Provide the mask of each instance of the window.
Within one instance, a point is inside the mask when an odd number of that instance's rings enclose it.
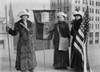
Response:
[[[69,11],[69,7],[67,5],[67,13]]]
[[[99,43],[99,32],[95,32],[95,43]]]
[[[84,4],[84,0],[83,0],[83,4]]]
[[[100,7],[100,2],[98,4]]]
[[[97,15],[97,8],[95,12],[96,12]]]
[[[83,7],[83,12],[85,12],[85,7]]]
[[[100,9],[98,9],[99,13],[100,15]]]
[[[98,10],[98,15],[99,13],[99,8]]]
[[[78,3],[80,3],[80,0],[78,0]]]
[[[95,24],[95,29],[97,29],[97,24]]]
[[[67,20],[69,20],[69,16],[67,16]]]
[[[84,6],[82,9],[83,13],[84,11]]]
[[[0,40],[0,49],[4,49],[4,40]]]
[[[97,21],[97,17],[95,17],[95,21]]]
[[[92,9],[92,13],[94,13],[94,9]]]
[[[54,4],[52,1],[52,8]]]
[[[98,30],[99,28],[99,23],[98,25]]]
[[[89,35],[89,44],[93,44],[93,32],[90,32]]]
[[[92,17],[91,15],[91,21],[95,20],[94,19],[93,15]]]
[[[94,28],[94,24],[92,24],[92,30]]]
[[[64,8],[64,12],[67,13],[67,10],[65,6]]]
[[[96,5],[97,7],[97,3],[96,1]]]
[[[91,16],[89,16],[90,22],[91,20]]]
[[[92,17],[92,22],[94,19],[94,17]]]
[[[98,16],[98,20],[99,22],[99,18]]]
[[[90,1],[90,6],[91,4],[91,0]]]
[[[75,3],[77,3],[77,0],[75,0]]]
[[[92,1],[92,5],[94,5],[94,1]]]
[[[91,7],[90,9],[90,14],[91,12]]]
[[[91,29],[91,24],[89,24],[89,29]]]

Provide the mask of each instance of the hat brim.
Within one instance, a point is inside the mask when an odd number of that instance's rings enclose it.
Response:
[[[29,13],[21,12],[17,15],[20,17],[25,16],[23,15],[27,15],[29,18]]]
[[[22,18],[22,16],[26,16],[29,17],[29,15],[28,14],[24,14],[19,17]]]
[[[57,15],[57,17],[62,16],[67,17],[67,15]]]
[[[67,17],[67,14],[63,13],[64,12],[60,12],[56,14],[57,17],[62,16]]]
[[[28,15],[29,17],[29,14],[27,13],[22,13],[24,14],[20,14],[20,16],[24,15]]]
[[[75,14],[72,16],[81,16],[81,17],[83,16],[79,14]]]

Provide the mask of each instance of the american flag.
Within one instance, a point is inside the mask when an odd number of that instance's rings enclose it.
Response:
[[[82,55],[82,59],[84,64],[85,63],[85,59],[84,58],[86,58],[86,64],[85,64],[86,66],[85,66],[87,71],[84,71],[85,72],[89,71],[89,72],[92,72],[90,71],[90,67],[88,62],[88,57],[87,57],[87,49],[86,46],[84,47],[84,45],[86,45],[87,42],[88,34],[89,33],[89,9],[87,5],[86,10],[83,17],[83,20],[78,31],[77,35],[76,35],[76,39],[74,43],[74,46],[81,54]],[[85,48],[86,48],[86,49]],[[84,50],[85,50],[85,51]],[[84,57],[85,56],[85,57]],[[84,66],[83,67],[84,67]]]
[[[76,36],[76,39],[74,43],[75,48],[83,55],[84,54],[83,51],[83,44],[86,40],[87,34],[88,36],[89,28],[89,17],[88,6],[84,14],[82,23],[81,23],[80,27]]]

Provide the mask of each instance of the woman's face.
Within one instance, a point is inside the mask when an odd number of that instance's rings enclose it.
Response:
[[[64,19],[64,16],[59,16],[57,17],[58,21],[64,21],[65,17]]]
[[[28,18],[28,16],[26,15],[24,15],[21,17],[23,21],[26,21]]]
[[[78,20],[82,17],[78,15],[77,15],[73,16],[75,17],[75,20]]]

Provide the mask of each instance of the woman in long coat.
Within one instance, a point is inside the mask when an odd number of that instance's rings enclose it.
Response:
[[[36,66],[36,63],[35,50],[33,46],[33,39],[32,38],[33,34],[32,36],[33,32],[32,22],[27,19],[29,17],[29,13],[25,12],[27,11],[23,11],[19,13],[20,18],[22,18],[17,22],[15,23],[14,30],[11,29],[11,27],[10,29],[8,25],[6,28],[7,32],[13,36],[16,36],[19,32],[18,46],[17,47],[16,62],[15,68],[18,70],[22,70],[20,71],[25,72],[28,70],[31,72],[33,72],[33,71]]]
[[[71,47],[71,69],[72,67],[75,71],[76,72],[83,72],[83,65],[82,56],[78,50],[74,47],[74,42],[76,39],[76,34],[77,34],[79,29],[82,22],[82,20],[83,12],[79,11],[78,13],[76,10],[74,14],[75,20],[72,21],[72,25],[71,34],[73,37]]]
[[[69,41],[68,40],[70,37],[68,23],[67,23],[64,21],[67,15],[62,12],[58,12],[60,13],[57,13],[57,17],[58,21],[55,25],[54,28],[54,37],[53,41],[54,47],[54,64],[53,65],[55,69],[66,69],[69,65],[69,58],[68,49],[68,43]],[[65,48],[67,49],[63,50],[59,49],[60,39],[60,37],[62,37],[66,39],[67,37],[67,42],[65,43],[67,46]]]

